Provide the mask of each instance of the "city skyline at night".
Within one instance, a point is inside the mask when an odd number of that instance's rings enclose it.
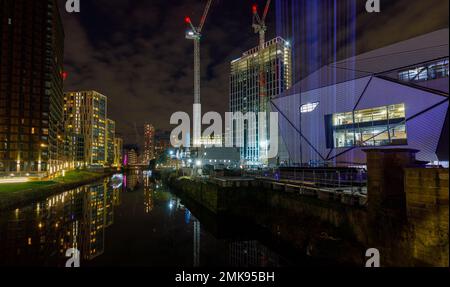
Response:
[[[192,43],[183,37],[188,27],[184,21],[185,16],[190,16],[194,19],[200,18],[205,5],[200,1],[151,1],[130,4],[124,1],[84,1],[82,12],[70,14],[63,10],[62,17],[66,32],[65,66],[68,76],[64,89],[73,90],[95,89],[109,96],[111,101],[110,110],[113,118],[123,119],[117,123],[117,131],[123,135],[126,144],[137,144],[134,125],[142,133],[145,122],[152,122],[157,129],[170,130],[174,127],[169,124],[170,115],[179,110],[187,112],[192,111],[193,87],[193,54]],[[448,1],[436,0],[426,3],[401,0],[384,3],[382,13],[376,15],[365,12],[365,1],[344,0],[335,10],[332,1],[321,1],[309,4],[305,1],[288,1],[278,0],[273,2],[267,18],[267,39],[280,36],[291,42],[293,51],[293,81],[295,82],[325,65],[339,59],[371,50],[448,26],[446,9],[441,7],[448,7]],[[224,114],[228,108],[230,62],[241,56],[242,52],[251,49],[258,41],[258,36],[252,32],[252,6],[255,2],[260,7],[264,7],[265,1],[220,1],[213,2],[204,32],[206,36],[202,43],[202,103],[204,111],[214,111]],[[298,18],[293,18],[292,10],[298,10]],[[418,19],[413,17],[419,10],[422,16]],[[396,27],[396,33],[386,32],[392,27]],[[115,21],[126,17],[129,21]],[[412,21],[416,25],[402,25]]]
[[[449,35],[449,0],[0,0],[0,207],[0,267],[50,267],[87,269],[93,267],[145,267],[144,272],[133,268],[150,283],[159,286],[295,286],[305,284],[311,275],[317,283],[329,278],[335,286],[338,278],[360,284],[384,272],[364,272],[364,280],[349,279],[340,267],[353,270],[434,267],[448,274],[449,260]],[[124,277],[128,285],[136,276],[109,276],[115,280]],[[100,269],[94,274],[104,282]],[[38,276],[21,277],[44,278],[42,268]]]

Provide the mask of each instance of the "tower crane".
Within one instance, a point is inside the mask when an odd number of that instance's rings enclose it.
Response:
[[[256,4],[252,6],[253,14],[253,23],[252,27],[253,27],[256,34],[259,34],[259,48],[260,68],[259,72],[260,76],[259,80],[260,86],[260,96],[262,99],[266,97],[266,82],[264,68],[264,56],[262,52],[264,48],[265,42],[265,35],[267,28],[265,21],[270,8],[271,0],[267,0],[265,8],[262,17],[260,17],[258,12],[258,8]],[[267,103],[263,103],[263,107],[265,107]]]
[[[200,42],[202,35],[201,33],[207,18],[213,0],[208,0],[202,17],[199,26],[196,28],[193,24],[190,17],[185,17],[185,22],[190,25],[191,28],[192,29],[186,32],[186,39],[193,40],[194,42],[194,104],[200,104],[201,100],[200,95],[200,80],[201,74],[200,67],[201,69],[200,58]]]
[[[259,34],[259,50],[258,54],[259,64],[259,112],[266,112],[266,126],[263,133],[259,135],[260,157],[263,161],[263,162],[267,164],[267,158],[266,160],[267,152],[268,133],[269,131],[267,121],[269,113],[268,104],[268,100],[266,89],[266,80],[265,63],[264,55],[263,51],[265,47],[265,34],[267,30],[267,27],[265,22],[270,8],[271,0],[267,0],[264,11],[261,18],[259,14],[257,4],[254,4],[252,8],[253,16],[253,22],[252,26],[256,34]]]
[[[265,8],[262,17],[260,17],[258,12],[258,8],[256,4],[252,6],[253,14],[253,23],[252,27],[254,28],[255,33],[259,34],[259,47],[261,51],[264,47],[265,41],[265,32],[267,31],[267,27],[265,23],[266,18],[270,7],[271,1],[272,0],[267,0]]]

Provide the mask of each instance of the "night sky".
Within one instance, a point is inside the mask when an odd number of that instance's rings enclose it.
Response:
[[[64,9],[65,0],[61,0],[61,10],[65,31],[65,68],[69,75],[65,85],[65,91],[96,90],[108,97],[108,116],[117,122],[117,132],[123,136],[126,143],[135,143],[142,138],[144,122],[151,122],[159,129],[170,130],[169,120],[172,113],[178,111],[192,112],[193,92],[193,43],[184,37],[187,27],[184,21],[185,16],[190,16],[196,25],[199,21],[207,0],[81,0],[81,14],[67,14]],[[332,60],[335,53],[337,59],[373,49],[435,30],[448,27],[448,0],[382,0],[382,14],[369,14],[364,11],[365,0],[272,0],[273,4],[267,23],[270,28],[266,39],[273,38],[277,34],[291,41],[294,46],[295,76],[297,80]],[[266,0],[215,0],[203,32],[202,49],[202,103],[204,112],[212,110],[222,113],[228,110],[229,61],[239,57],[245,51],[257,45],[258,39],[251,27],[252,20],[251,7],[256,1],[262,9]],[[336,32],[339,36],[338,49],[329,49],[327,33],[321,33],[319,38],[317,31],[328,31],[337,23]],[[338,3],[336,21],[330,21],[330,8],[333,3]],[[355,14],[348,13],[350,3],[356,3]],[[313,49],[322,52],[311,55],[303,51]],[[292,14],[292,6],[296,12]]]

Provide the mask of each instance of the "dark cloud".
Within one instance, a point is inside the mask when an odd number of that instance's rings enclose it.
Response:
[[[169,129],[169,118],[172,113],[179,110],[191,111],[193,98],[193,43],[184,38],[186,27],[183,16],[190,15],[195,22],[200,19],[206,1],[196,0],[94,0],[81,0],[82,10],[80,14],[62,13],[66,36],[65,64],[69,77],[64,90],[87,90],[94,89],[108,96],[109,117],[117,121],[118,131],[123,134],[127,143],[136,142],[135,124],[139,134],[144,122],[153,122],[158,128]],[[216,0],[205,28],[202,43],[202,101],[204,110],[213,110],[223,113],[228,107],[229,62],[254,46],[258,41],[252,30],[250,8],[254,0]],[[350,0],[358,2],[358,22],[355,26],[358,51],[376,48],[400,38],[410,37],[448,25],[448,0],[410,1],[406,0],[390,1],[385,0],[384,11],[378,16],[361,13],[361,0]],[[295,40],[297,50],[318,45],[327,51],[327,36],[318,37],[313,33],[301,36],[301,31],[317,26],[316,31],[329,30],[330,22],[325,20],[327,13],[326,9],[319,12],[320,18],[312,18],[305,22],[298,19],[302,13],[291,13],[289,7],[300,7],[301,3],[318,0],[274,0],[268,23],[270,29],[268,37],[274,37],[276,28],[280,35]],[[351,21],[344,5],[338,4],[343,7],[339,11],[342,31],[337,31],[340,40],[339,49],[348,51],[348,25]],[[317,67],[330,59],[329,51],[320,57],[305,57]],[[298,57],[295,61],[301,63],[298,67],[304,67],[304,58]],[[258,0],[258,4],[262,7],[266,1]],[[322,0],[328,4],[335,0]],[[348,0],[337,0],[339,4]],[[296,71],[299,78],[302,71]],[[280,18],[287,13],[291,16]],[[312,17],[306,13],[303,17]]]

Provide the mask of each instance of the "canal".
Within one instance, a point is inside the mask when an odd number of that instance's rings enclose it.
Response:
[[[65,255],[67,248],[77,248],[81,254],[81,266],[138,266],[171,267],[219,267],[223,266],[252,267],[272,266],[277,267],[314,264],[310,258],[296,254],[260,231],[257,227],[242,223],[235,219],[217,219],[197,207],[191,209],[188,203],[176,196],[160,181],[155,179],[146,171],[133,171],[74,189],[69,190],[22,208],[0,213],[0,266],[65,266],[67,259]]]

